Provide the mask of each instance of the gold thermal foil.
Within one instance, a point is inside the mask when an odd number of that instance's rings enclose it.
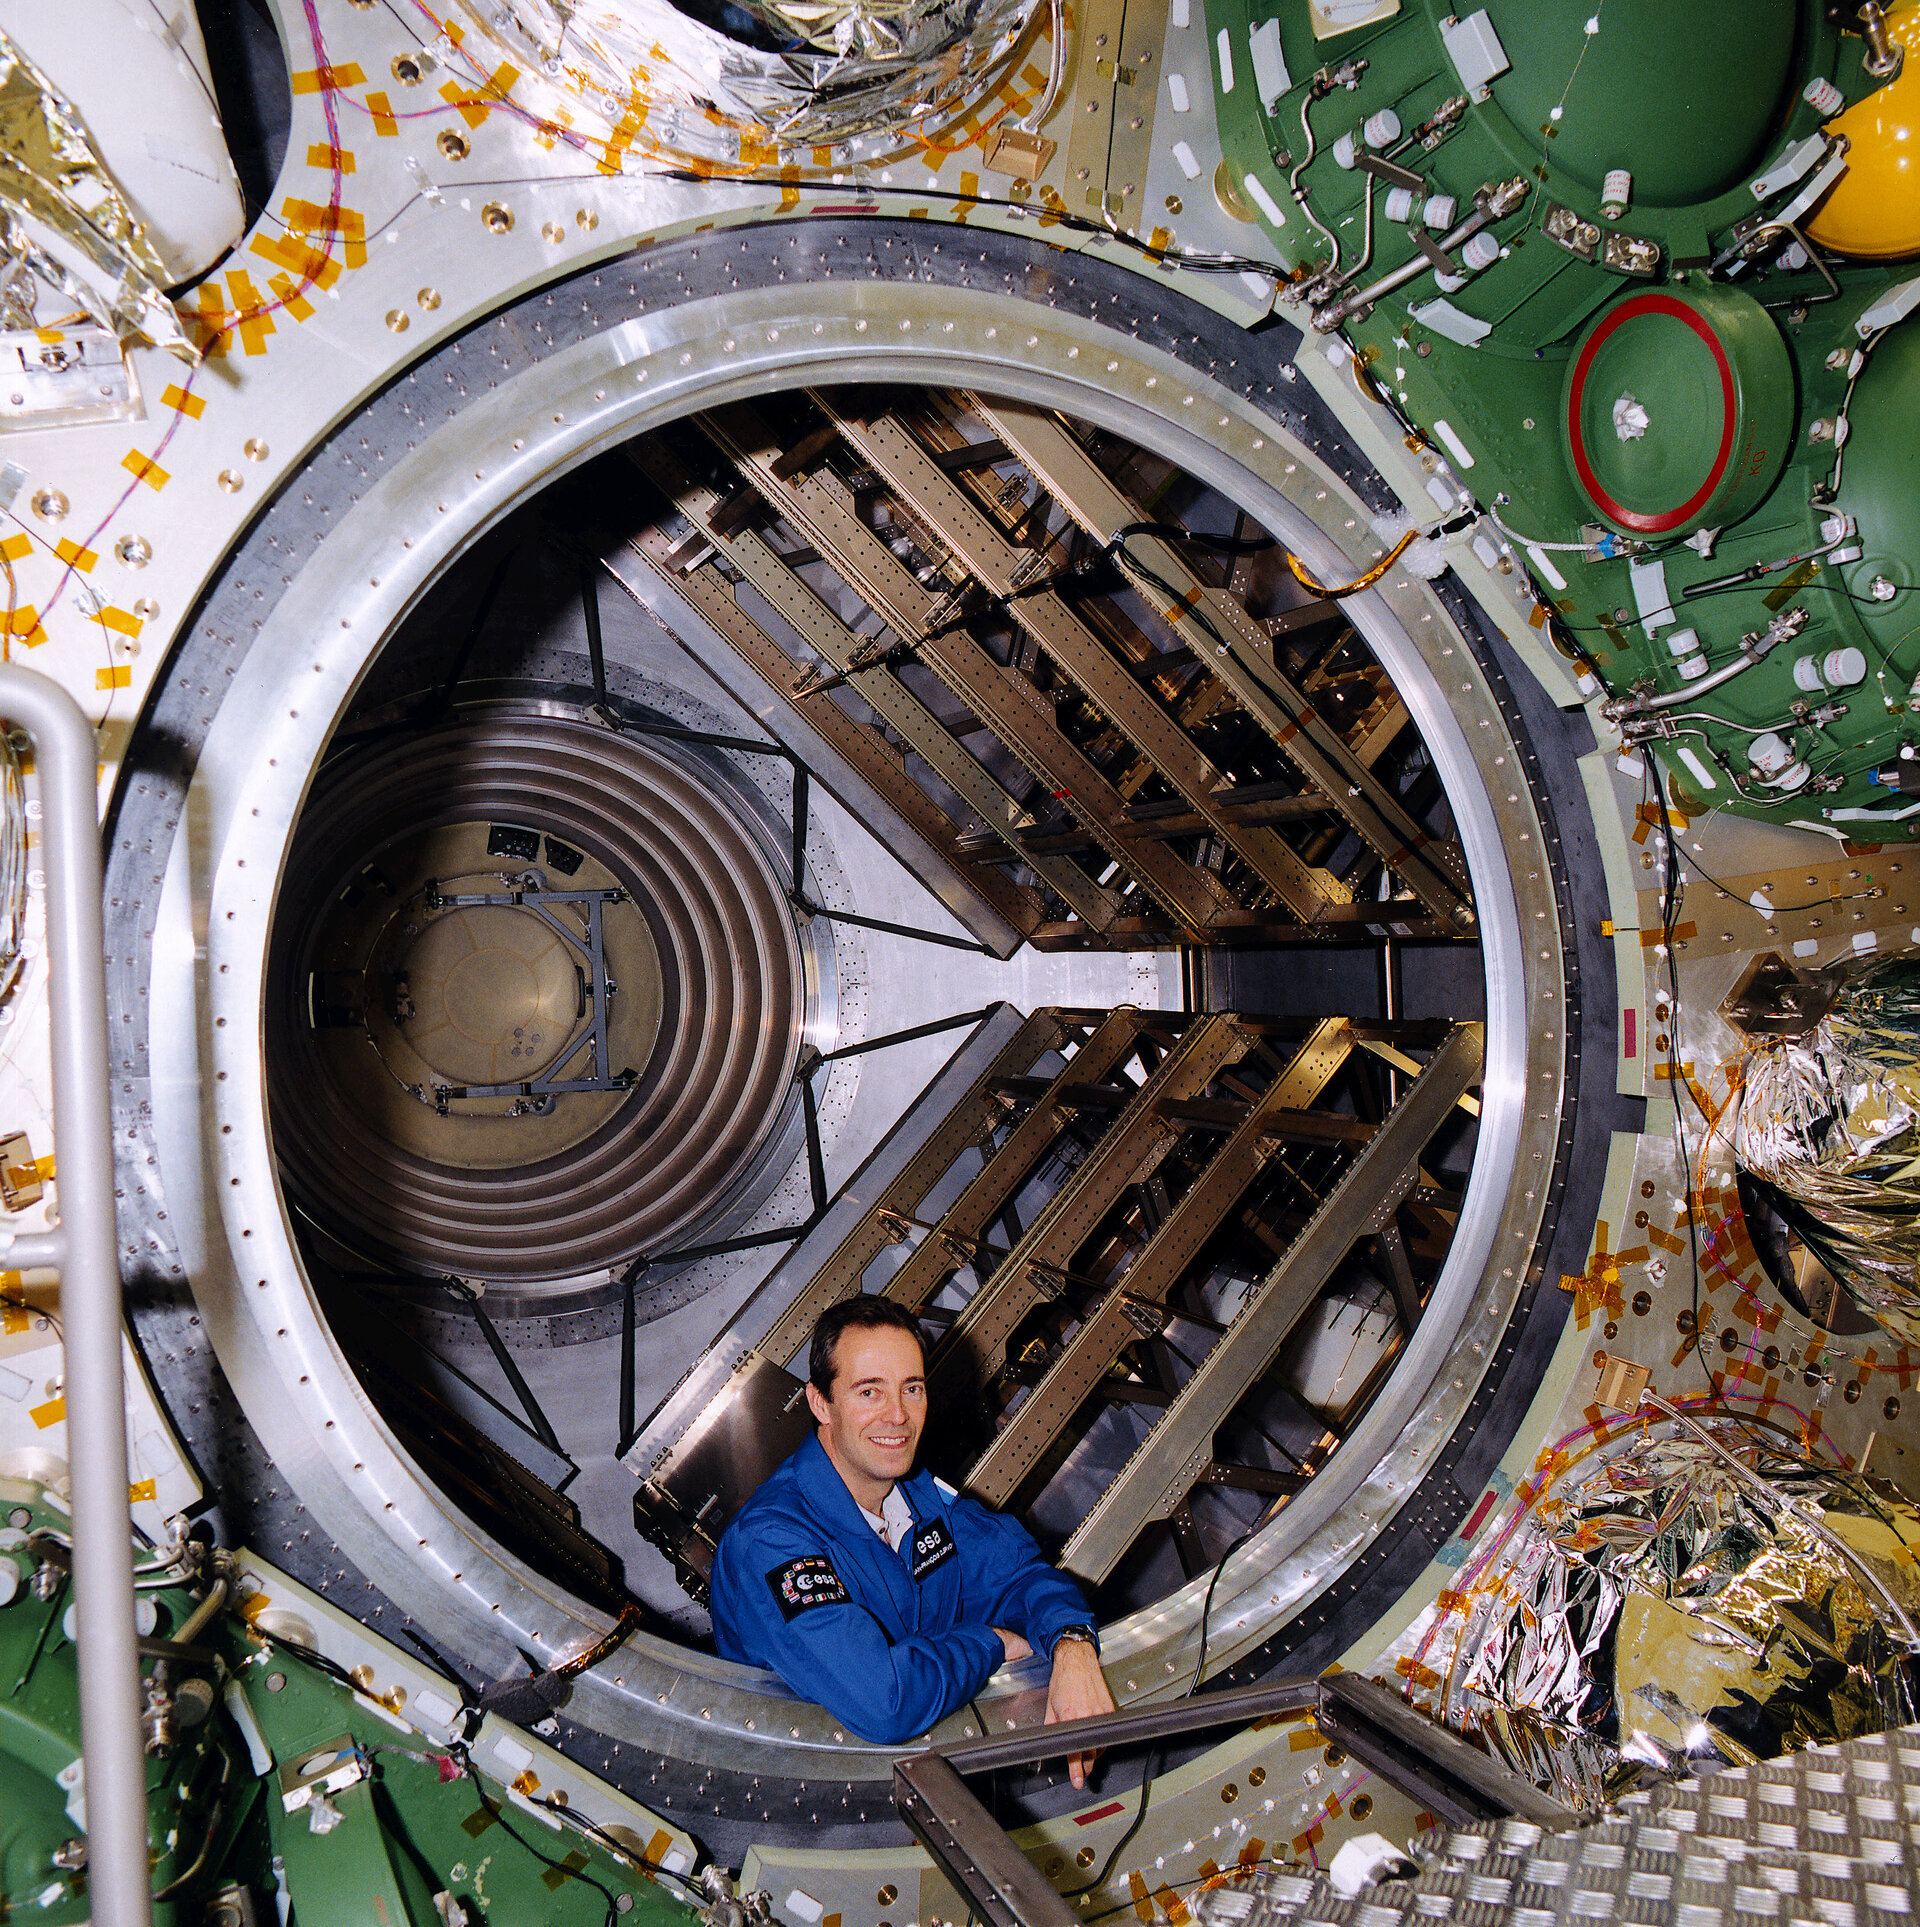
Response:
[[[1700,1438],[1640,1432],[1597,1453],[1541,1496],[1469,1582],[1397,1643],[1398,1675],[1426,1708],[1574,1806],[1595,1807],[1629,1789],[1642,1775],[1705,1771],[1882,1730],[1920,1717],[1920,1678],[1899,1613],[1920,1606],[1920,1510],[1789,1456],[1740,1424],[1709,1420],[1717,1442],[1758,1477],[1745,1479]]]
[[[1834,992],[1825,1016],[1803,1036],[1755,1041],[1744,1066],[1744,1090],[1733,1134],[1735,1156],[1790,1227],[1878,1321],[1903,1341],[1920,1342],[1920,953],[1910,951],[1825,972]]]
[[[80,311],[125,343],[138,341],[169,349],[190,362],[199,359],[163,289],[165,268],[111,172],[100,159],[78,114],[4,34],[0,34],[0,259],[29,271],[57,300],[57,312],[36,317],[43,325]],[[18,277],[10,281],[10,298],[18,302]]]
[[[704,19],[659,0],[462,0],[464,53],[473,54],[476,35],[498,44],[517,74],[513,98],[590,144],[602,146],[607,166],[692,164],[724,174],[791,162],[811,165],[814,148],[831,150],[834,165],[876,159],[931,138],[977,108],[1000,79],[1038,10],[1038,0],[711,0]]]

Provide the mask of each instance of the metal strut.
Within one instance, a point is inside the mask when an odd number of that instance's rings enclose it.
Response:
[[[896,1809],[969,1902],[973,1913],[993,1927],[1066,1927],[1080,1917],[967,1786],[963,1775],[1034,1764],[1049,1758],[1166,1739],[1219,1726],[1248,1726],[1301,1714],[1418,1806],[1451,1826],[1510,1817],[1553,1830],[1571,1827],[1582,1817],[1509,1768],[1411,1707],[1379,1681],[1349,1673],[1318,1678],[1289,1678],[1240,1692],[1211,1694],[1048,1726],[1032,1726],[1007,1736],[937,1748],[896,1762],[892,1789]]]

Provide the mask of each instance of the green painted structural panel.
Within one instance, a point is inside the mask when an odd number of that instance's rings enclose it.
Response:
[[[1920,260],[1841,258],[1817,240],[1828,197],[1859,192],[1896,164],[1871,146],[1875,121],[1920,138],[1920,73],[1887,82],[1866,69],[1870,48],[1815,0],[1612,0],[1604,9],[1503,0],[1476,11],[1420,0],[1385,9],[1329,0],[1209,0],[1216,98],[1229,170],[1296,274],[1284,308],[1308,335],[1301,352],[1352,355],[1365,379],[1492,512],[1478,540],[1510,547],[1531,576],[1549,635],[1592,673],[1595,702],[1665,765],[1678,804],[1836,830],[1861,843],[1920,834],[1920,696],[1920,316],[1879,321]],[[1844,111],[1885,85],[1877,116]]]
[[[142,1661],[150,1710],[158,1665],[171,1708],[149,1753],[149,1831],[156,1927],[186,1927],[215,1918],[279,1923],[283,1905],[294,1927],[436,1927],[491,1919],[517,1927],[684,1927],[699,1915],[662,1882],[563,1817],[539,1809],[540,1791],[474,1777],[454,1755],[375,1706],[335,1671],[222,1612],[171,1657],[160,1650],[193,1614],[196,1597],[141,1553],[142,1615],[149,1648]],[[35,1486],[0,1478],[0,1918],[68,1927],[90,1920],[84,1863],[85,1817],[71,1583],[64,1570],[65,1518]],[[649,1842],[617,1842],[643,1857]]]

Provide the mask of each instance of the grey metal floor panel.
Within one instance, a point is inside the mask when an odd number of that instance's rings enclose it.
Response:
[[[1588,1826],[1556,1834],[1517,1819],[1452,1830],[1436,1837],[1416,1878],[1381,1881],[1346,1899],[1322,1874],[1272,1873],[1246,1888],[1221,1887],[1201,1894],[1193,1909],[1209,1927],[1404,1927],[1445,1921],[1459,1927],[1573,1927],[1593,1920],[1629,1927],[1898,1927],[1911,1920],[1920,1897],[1920,1727],[1910,1727],[1634,1795]]]

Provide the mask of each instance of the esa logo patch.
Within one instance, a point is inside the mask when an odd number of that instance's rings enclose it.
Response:
[[[790,1623],[802,1612],[817,1607],[848,1603],[850,1595],[827,1557],[823,1553],[798,1557],[767,1573],[766,1580],[784,1619]]]
[[[927,1574],[957,1554],[957,1546],[944,1520],[935,1518],[916,1530],[912,1543],[911,1575],[916,1584]]]

